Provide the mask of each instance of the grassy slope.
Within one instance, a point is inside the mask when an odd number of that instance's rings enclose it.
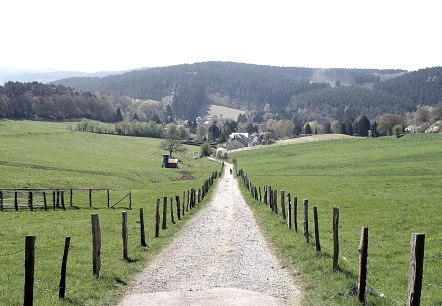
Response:
[[[161,169],[161,151],[157,149],[160,140],[152,139],[91,134],[71,131],[65,128],[70,124],[21,121],[0,121],[0,188],[42,187],[47,188],[111,188],[111,203],[115,202],[132,189],[133,210],[129,212],[129,255],[134,262],[127,262],[122,259],[121,236],[121,212],[127,205],[127,201],[122,201],[118,209],[106,209],[105,193],[93,193],[94,209],[87,206],[87,193],[74,193],[74,205],[79,208],[65,211],[12,211],[0,212],[0,305],[18,305],[22,303],[24,274],[23,267],[24,236],[36,235],[35,305],[100,305],[113,304],[137,271],[141,270],[146,264],[170,239],[185,223],[181,221],[162,232],[159,239],[154,239],[154,204],[157,197],[181,195],[184,190],[201,186],[204,180],[214,171],[219,170],[219,165],[203,160],[193,160],[190,155],[199,148],[190,146],[186,154],[176,154],[182,161],[179,169]],[[90,218],[91,213],[99,213],[102,236],[102,263],[101,278],[98,282],[92,276]],[[65,235],[72,237],[68,263],[67,298],[63,303],[58,301],[58,286],[61,260]],[[149,247],[145,248],[139,246],[138,208],[144,207],[147,239]],[[185,221],[195,212],[185,214]],[[35,198],[41,202],[41,195]]]
[[[287,231],[282,224],[281,218],[274,217],[265,206],[249,199],[260,223],[265,227],[269,237],[279,249],[282,256],[292,267],[298,268],[306,282],[308,298],[311,304],[336,305],[357,304],[351,288],[357,281],[358,248],[361,228],[366,225],[369,229],[368,283],[371,290],[368,296],[368,304],[382,305],[405,304],[407,292],[409,245],[411,232],[426,232],[423,296],[422,305],[440,305],[442,301],[441,283],[442,229],[442,139],[441,135],[407,135],[400,138],[342,140],[293,145],[236,153],[231,156],[238,160],[238,168],[243,168],[255,186],[271,185],[275,189],[288,191],[298,197],[299,206],[304,198],[309,198],[310,207],[318,206],[323,253],[316,255],[313,247],[304,245],[302,237],[302,223],[299,219],[300,231],[297,235]],[[332,209],[335,205],[340,208],[341,273],[331,273],[332,235]],[[385,296],[379,299],[381,293]]]

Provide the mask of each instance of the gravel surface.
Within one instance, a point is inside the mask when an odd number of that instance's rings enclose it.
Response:
[[[229,172],[231,165],[226,164],[224,175],[218,185],[211,202],[193,218],[182,232],[152,263],[138,278],[119,305],[208,305],[272,305],[297,304],[301,295],[300,290],[295,287],[293,280],[287,271],[283,269],[271,252],[258,228],[252,213],[241,195],[237,182]]]

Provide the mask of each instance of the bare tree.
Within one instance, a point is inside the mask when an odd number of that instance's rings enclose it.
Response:
[[[160,143],[159,148],[163,150],[167,150],[169,152],[169,156],[172,157],[173,152],[182,152],[186,151],[186,149],[182,144],[181,140],[179,136],[179,131],[176,126],[175,124],[171,124],[167,125],[165,133],[163,135],[164,140]]]

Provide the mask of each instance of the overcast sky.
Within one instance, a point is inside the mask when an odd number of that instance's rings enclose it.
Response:
[[[441,8],[440,0],[257,0],[253,1],[239,0],[106,0],[3,0],[0,4],[0,67],[7,68],[95,71],[121,70],[207,61],[229,61],[280,66],[314,67],[327,68],[398,68],[411,70],[442,65]]]

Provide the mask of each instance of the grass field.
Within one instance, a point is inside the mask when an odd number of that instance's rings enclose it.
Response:
[[[154,239],[154,205],[158,197],[181,195],[184,190],[200,187],[213,171],[220,171],[220,165],[203,159],[193,160],[192,155],[198,148],[189,146],[186,153],[176,154],[180,161],[179,169],[161,169],[162,152],[157,148],[160,140],[142,138],[102,135],[71,131],[67,127],[72,124],[23,121],[0,121],[0,188],[111,188],[111,204],[115,202],[129,191],[132,191],[133,210],[129,212],[129,262],[122,259],[121,224],[121,211],[127,209],[127,201],[123,201],[114,209],[106,209],[106,193],[94,193],[94,207],[89,209],[87,192],[74,195],[74,208],[69,208],[65,211],[34,211],[22,210],[18,212],[11,210],[0,212],[0,305],[19,305],[23,303],[24,265],[24,241],[26,235],[36,235],[35,305],[112,305],[138,271],[162,249],[186,222],[180,221],[173,225],[169,223],[168,230],[162,230],[158,239]],[[97,281],[92,275],[92,254],[90,216],[93,212],[100,216],[102,240],[101,277]],[[58,300],[58,285],[65,236],[72,236],[67,271],[67,298],[63,301]],[[140,246],[138,215],[140,207],[144,208],[148,248]],[[188,220],[197,210],[185,214],[184,220]]]
[[[239,169],[244,169],[254,186],[270,185],[275,189],[282,190],[298,197],[298,208],[302,203],[302,199],[308,198],[310,209],[314,206],[318,207],[322,253],[316,254],[313,240],[308,246],[303,242],[301,213],[298,209],[299,232],[288,231],[281,218],[274,215],[265,205],[254,201],[247,193],[246,197],[268,237],[277,248],[280,255],[289,267],[298,271],[305,285],[307,299],[311,305],[358,305],[355,290],[358,273],[358,250],[361,227],[367,226],[369,230],[368,259],[368,284],[367,305],[402,305],[406,304],[411,233],[426,233],[422,305],[442,305],[442,135],[424,135],[418,134],[395,138],[337,140],[291,145],[234,153],[229,157],[237,159]],[[332,207],[340,207],[340,271],[332,272]],[[310,229],[313,229],[312,214],[310,210]]]
[[[238,116],[241,114],[245,113],[245,111],[238,109],[231,108],[218,105],[210,105],[207,111],[208,114],[213,116],[214,115],[224,118],[224,119],[237,120]]]

